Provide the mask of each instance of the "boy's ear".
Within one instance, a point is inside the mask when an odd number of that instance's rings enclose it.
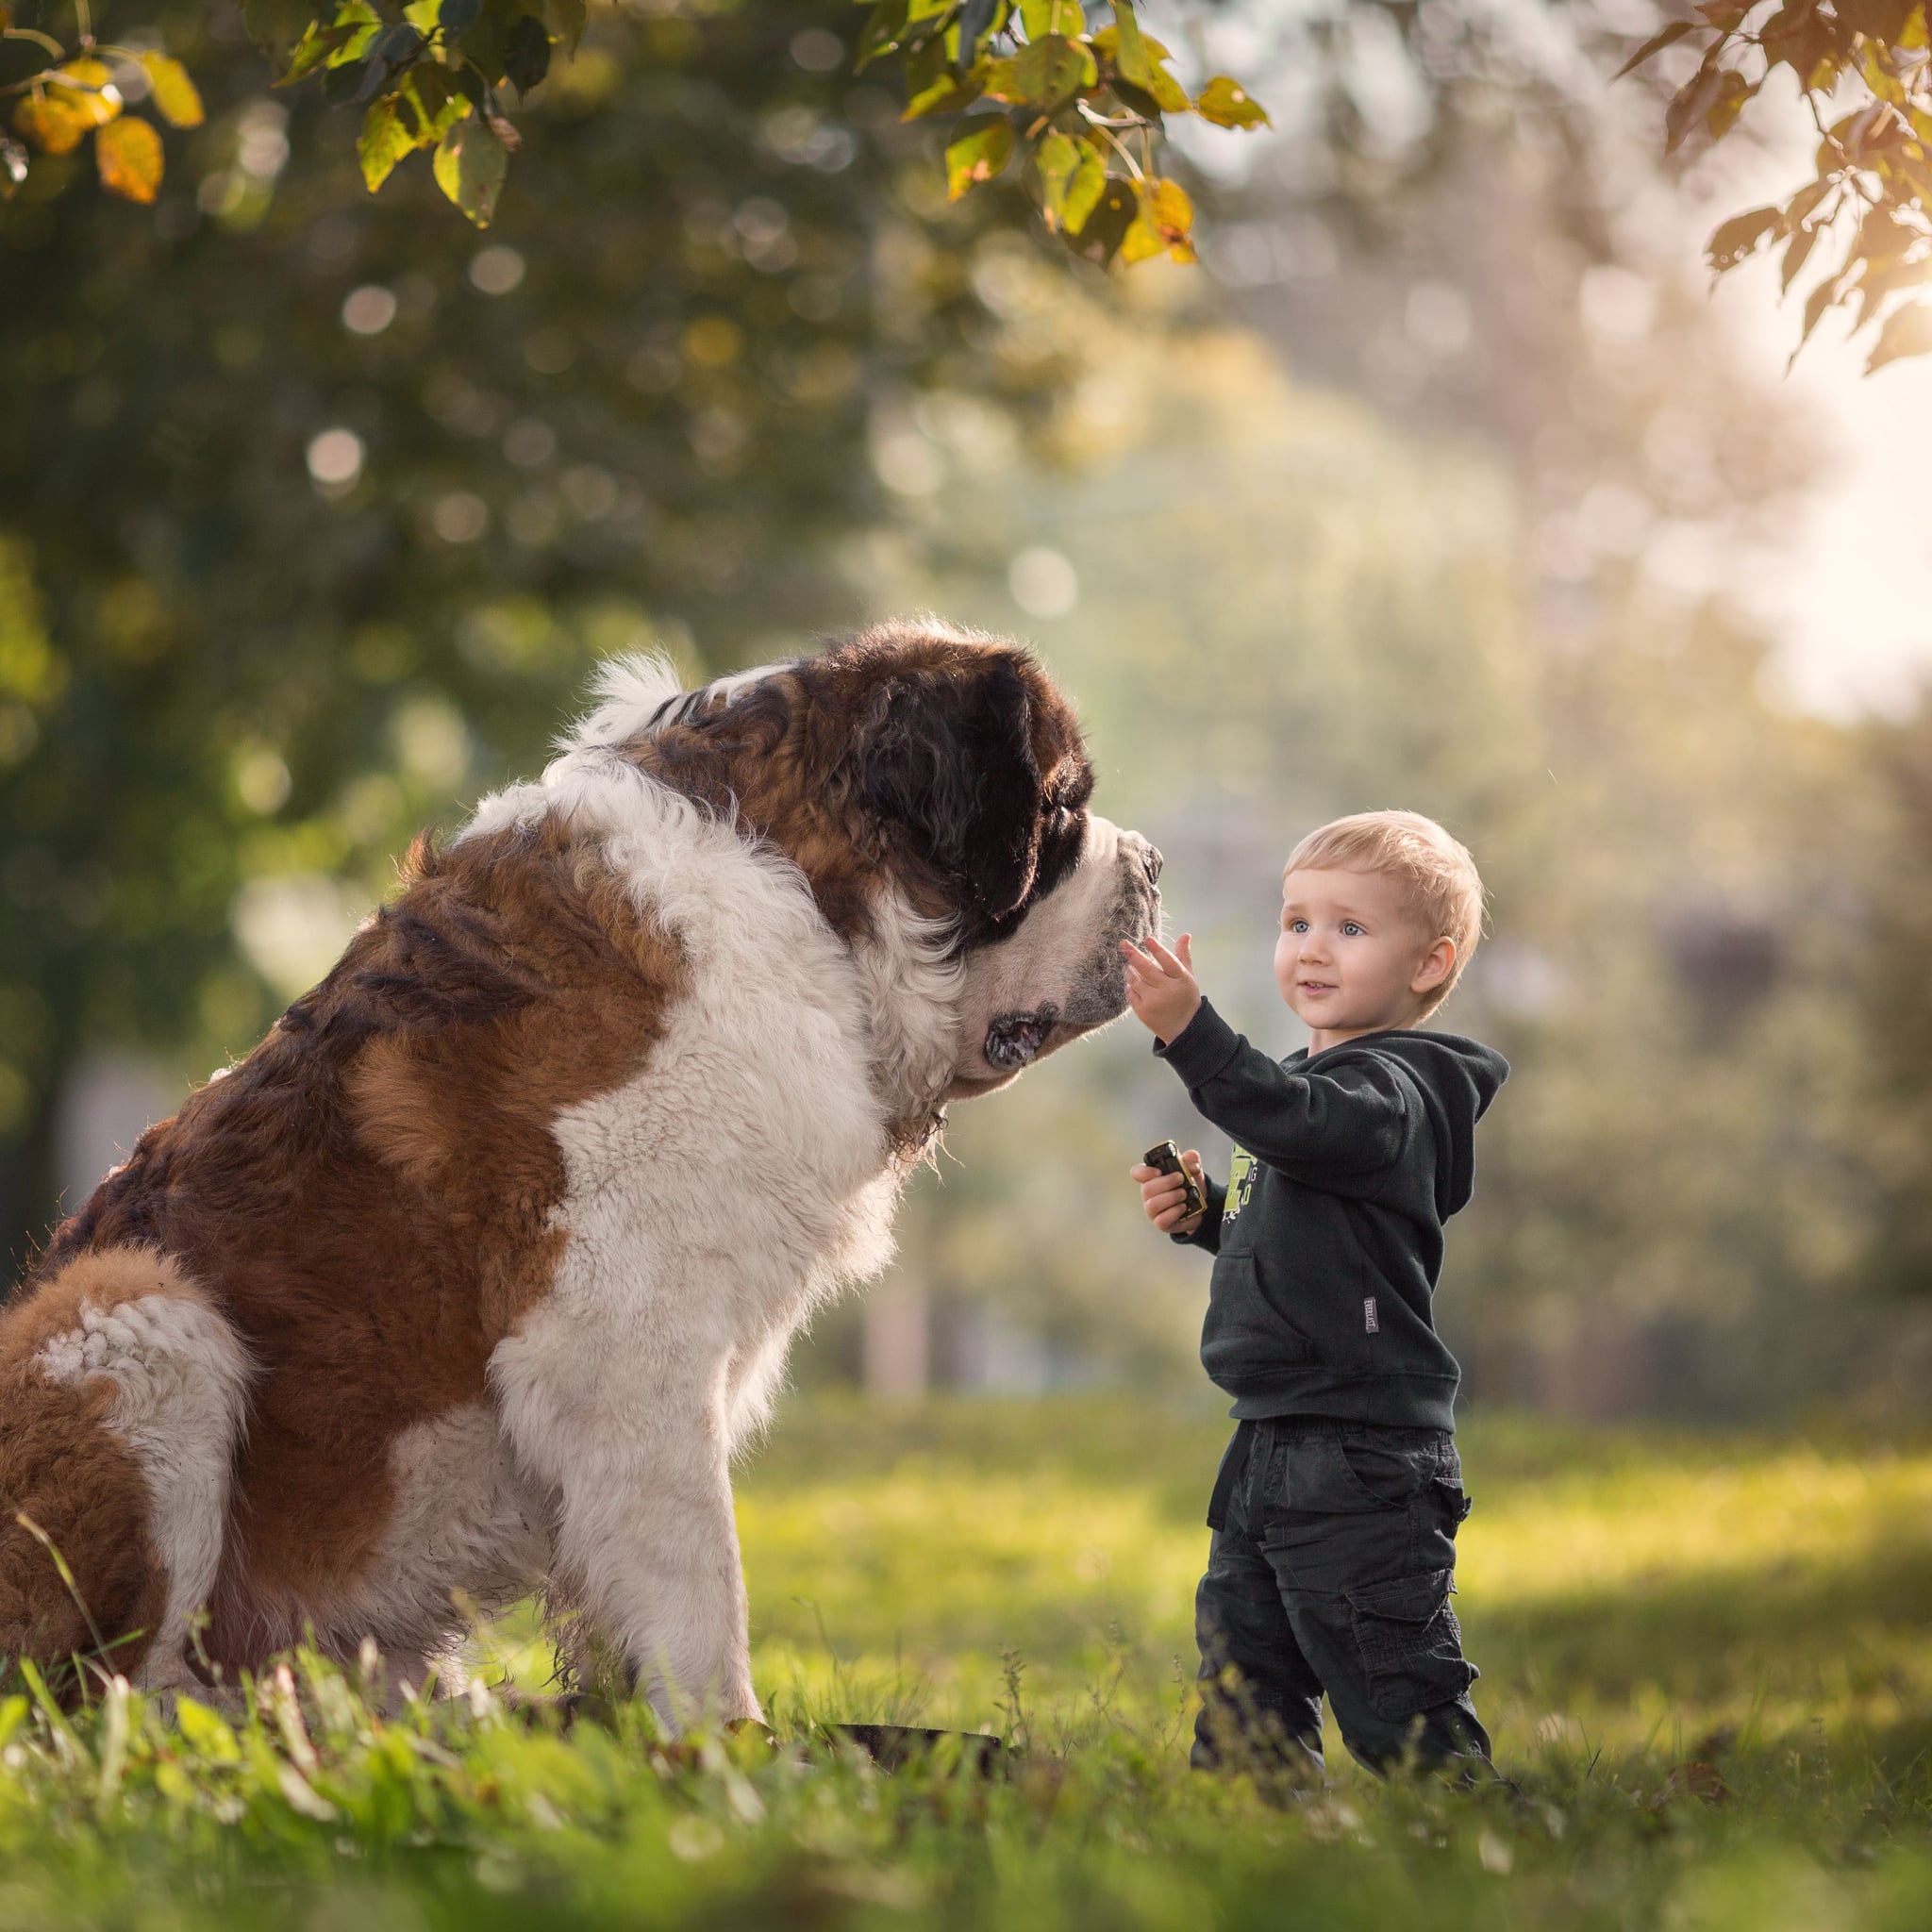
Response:
[[[1453,939],[1443,936],[1434,941],[1411,979],[1411,992],[1424,995],[1441,986],[1454,969],[1458,951]]]

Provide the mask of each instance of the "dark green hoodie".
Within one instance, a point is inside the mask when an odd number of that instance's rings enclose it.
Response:
[[[1472,1198],[1474,1125],[1509,1073],[1504,1057],[1474,1041],[1450,1034],[1400,1028],[1363,1036],[1310,1057],[1305,1049],[1277,1063],[1236,1033],[1205,1000],[1187,1028],[1156,1050],[1181,1076],[1199,1113],[1238,1141],[1227,1188],[1209,1182],[1208,1214],[1186,1241],[1217,1254],[1200,1352],[1208,1375],[1233,1397],[1239,1419],[1310,1415],[1386,1424],[1451,1428],[1460,1369],[1433,1328],[1432,1300],[1444,1251],[1443,1224]]]

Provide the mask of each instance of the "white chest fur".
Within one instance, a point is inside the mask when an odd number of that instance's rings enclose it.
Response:
[[[954,1026],[945,974],[924,944],[901,949],[913,977],[856,958],[821,918],[802,877],[790,862],[608,756],[575,752],[533,786],[487,804],[479,824],[559,808],[597,840],[640,912],[679,943],[685,981],[644,1066],[625,1086],[569,1110],[554,1126],[568,1181],[555,1222],[569,1239],[550,1291],[491,1356],[491,1383],[520,1463],[558,1494],[557,1567],[670,1717],[683,1700],[709,1701],[725,1716],[755,1714],[728,1472],[730,1449],[764,1415],[797,1324],[843,1279],[876,1272],[890,1257],[893,1179],[887,1137],[896,1069],[944,1056]]]

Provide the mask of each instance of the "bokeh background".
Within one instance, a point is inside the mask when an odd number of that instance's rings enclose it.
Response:
[[[134,1138],[324,971],[420,825],[454,826],[481,790],[536,766],[604,655],[662,649],[694,679],[798,650],[878,614],[924,608],[1032,639],[1088,719],[1106,808],[1166,851],[1169,904],[1218,1003],[1276,1052],[1300,1043],[1267,970],[1282,855],[1324,816],[1394,804],[1438,815],[1474,849],[1493,894],[1492,932],[1442,1022],[1497,1043],[1517,1072],[1483,1132],[1477,1202],[1455,1228],[1441,1308],[1473,1406],[1705,1421],[1913,1416],[1932,1387],[1932,723],[1920,704],[1932,567],[1913,456],[1932,390],[1913,364],[1866,381],[1829,324],[1787,380],[1797,324],[1756,269],[1707,294],[1703,233],[1791,173],[1777,139],[1666,170],[1648,83],[1610,84],[1607,48],[1650,24],[1632,7],[1212,5],[1148,10],[1187,73],[1239,72],[1275,112],[1272,133],[1187,137],[1206,260],[1103,277],[1041,237],[1017,188],[946,208],[933,144],[850,59],[860,14],[824,0],[625,0],[537,97],[495,227],[472,232],[411,161],[376,200],[362,192],[347,124],[314,98],[273,92],[235,9],[211,3],[104,23],[187,57],[211,106],[149,211],[43,169],[0,213],[0,1230],[12,1273]],[[803,1386],[1030,1393],[1078,1385],[1193,1400],[1204,1267],[1145,1233],[1124,1168],[1154,1138],[1195,1139],[1179,1087],[1125,1025],[1057,1058],[994,1103],[957,1110],[944,1159],[912,1187],[893,1275],[821,1323],[795,1363]]]

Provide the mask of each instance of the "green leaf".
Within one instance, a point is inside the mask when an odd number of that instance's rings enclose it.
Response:
[[[1906,306],[1893,311],[1885,323],[1866,365],[1867,375],[1892,360],[1932,353],[1932,305],[1919,303]]]
[[[512,27],[506,41],[504,57],[506,76],[517,90],[520,99],[541,83],[548,72],[551,57],[551,40],[542,24],[533,16],[525,14]]]
[[[1111,262],[1140,212],[1140,204],[1130,183],[1115,178],[1104,178],[1095,202],[1077,230],[1070,232],[1070,245],[1084,258],[1104,265]]]
[[[958,201],[975,185],[1000,175],[1015,149],[1012,126],[1003,116],[985,116],[972,124],[968,131],[946,147],[945,158],[949,200]]]
[[[1063,224],[1067,231],[1076,233],[1085,229],[1107,191],[1108,176],[1105,158],[1093,144],[1083,140],[1077,143],[1082,151],[1079,163],[1064,192]]]
[[[1041,141],[1034,154],[1034,161],[1041,179],[1043,207],[1052,227],[1058,228],[1064,225],[1066,189],[1079,166],[1082,157],[1082,144],[1062,132],[1053,131]]]
[[[992,62],[986,78],[984,92],[991,99],[1052,109],[1097,82],[1098,69],[1091,50],[1058,35],[1049,35],[1023,46],[1015,56]]]
[[[419,147],[433,145],[449,127],[471,111],[471,104],[458,74],[433,63],[420,63],[411,69],[398,92],[416,115],[415,145]]]
[[[963,75],[954,68],[946,48],[946,36],[935,35],[907,57],[908,103],[901,117],[907,122],[942,109],[960,110],[980,97],[991,62],[982,59]]]
[[[1210,123],[1224,127],[1241,129],[1271,125],[1268,113],[1239,82],[1224,75],[1211,78],[1193,101],[1194,110]]]
[[[311,23],[308,31],[294,49],[288,65],[272,85],[278,87],[289,87],[298,83],[319,68],[344,43],[352,30],[331,26],[325,28],[318,23]]]
[[[1153,58],[1143,39],[1130,0],[1111,0],[1116,28],[1115,67],[1123,78],[1152,92],[1155,86]]]
[[[475,24],[480,10],[480,0],[441,0],[436,10],[436,24],[447,41],[459,36]]]
[[[163,176],[164,158],[160,136],[149,121],[129,115],[99,128],[94,139],[100,183],[108,193],[142,205],[154,204]]]
[[[139,59],[148,77],[156,108],[171,125],[180,129],[202,125],[206,112],[197,89],[182,62],[157,52],[143,52]]]
[[[1021,20],[1029,42],[1053,34],[1074,37],[1083,35],[1087,27],[1084,11],[1079,0],[1021,0]]]
[[[1698,28],[1700,22],[1679,20],[1670,23],[1640,46],[1617,72],[1613,78],[1622,78],[1659,52]]]
[[[1783,220],[1782,210],[1775,207],[1763,207],[1731,218],[1717,227],[1707,246],[1707,257],[1714,272],[1723,273],[1741,262],[1780,227]]]
[[[449,129],[438,148],[434,161],[434,176],[444,194],[478,227],[489,226],[508,169],[508,152],[484,122],[466,117]]]
[[[396,165],[419,145],[416,131],[408,123],[400,92],[391,92],[372,102],[364,117],[357,150],[365,184],[372,193],[377,191]]]
[[[903,41],[908,10],[907,0],[879,0],[861,34],[854,62],[856,70],[862,70],[873,60],[898,50]]]

